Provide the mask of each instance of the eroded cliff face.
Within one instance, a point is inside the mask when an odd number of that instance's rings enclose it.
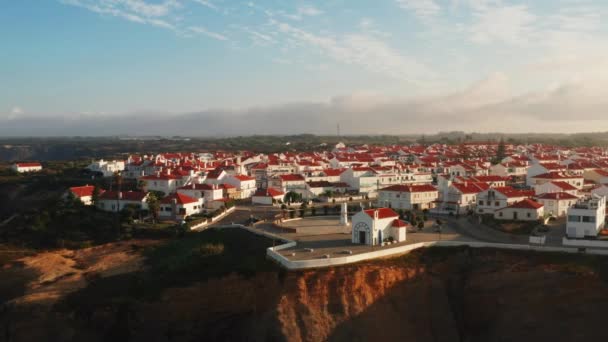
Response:
[[[414,256],[383,260],[349,266],[300,272],[264,272],[247,277],[235,274],[164,291],[161,298],[144,300],[114,297],[100,290],[90,293],[98,298],[94,304],[81,302],[75,307],[6,307],[2,315],[0,341],[24,341],[52,339],[58,341],[88,340],[175,341],[402,341],[545,341],[608,340],[608,330],[604,326],[608,303],[605,259],[585,260],[571,255],[573,262],[564,262],[562,257],[488,250],[451,250],[440,257],[428,257],[429,251],[417,251]]]

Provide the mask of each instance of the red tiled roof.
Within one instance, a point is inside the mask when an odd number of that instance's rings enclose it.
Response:
[[[342,169],[325,169],[321,171],[327,176],[339,176],[346,170]]]
[[[563,200],[578,199],[578,197],[566,192],[557,192],[553,193],[546,193],[536,196],[537,199],[546,199],[559,200]]]
[[[534,209],[537,209],[543,207],[543,204],[537,202],[527,198],[508,206],[508,208]]]
[[[286,175],[282,175],[278,176],[280,177],[282,181],[304,181],[305,179],[302,175],[298,174],[288,174]]]
[[[579,178],[583,178],[582,176],[568,175],[563,174],[558,172],[548,172],[550,173],[546,173],[534,176],[531,178],[551,179],[566,179]]]
[[[490,186],[486,183],[464,182],[466,183],[452,183],[452,186],[462,193],[465,194],[469,194],[478,193],[482,191],[487,190]]]
[[[409,226],[405,221],[397,219],[395,219],[392,224],[392,227],[399,228],[405,228]]]
[[[250,181],[255,180],[255,178],[244,175],[237,175],[233,176],[233,177],[241,181]]]
[[[84,197],[88,197],[92,196],[95,187],[90,185],[84,185],[86,186],[72,187],[68,189],[73,193],[75,197],[79,198]],[[100,189],[100,194],[104,191]]]
[[[608,171],[601,169],[594,169],[593,171],[599,175],[604,177],[608,177]]]
[[[387,191],[408,192],[412,193],[415,192],[427,192],[438,191],[435,187],[429,184],[417,185],[404,185],[398,184],[400,185],[393,185],[379,190],[382,191]]]
[[[562,190],[567,191],[573,190],[577,190],[577,188],[570,184],[566,182],[560,181],[552,181],[551,183],[561,188]]]
[[[509,186],[504,186],[506,187],[500,187],[492,188],[496,191],[501,193],[507,197],[509,198],[518,197],[530,197],[534,195],[535,194],[534,190],[519,190]]]
[[[284,195],[285,194],[281,191],[277,190],[273,188],[269,188],[265,189],[258,189],[253,196],[260,197],[275,197]]]
[[[161,202],[163,204],[171,204],[175,198],[177,204],[184,204],[195,203],[199,201],[196,199],[180,193],[176,193],[162,199]]]
[[[390,208],[379,208],[377,209],[372,209],[364,210],[365,213],[372,218],[374,218],[374,214],[376,210],[378,213],[378,218],[381,219],[393,217],[398,217],[399,215],[394,211]]]
[[[20,163],[14,163],[19,167],[41,167],[42,165],[38,162],[24,162]]]

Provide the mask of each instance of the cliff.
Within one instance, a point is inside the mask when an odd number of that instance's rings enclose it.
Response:
[[[608,331],[603,327],[604,313],[608,308],[606,274],[608,263],[605,258],[570,255],[547,254],[459,248],[420,250],[406,256],[348,266],[300,272],[266,271],[248,275],[231,274],[164,290],[159,298],[139,298],[135,295],[117,296],[105,286],[89,287],[86,297],[95,296],[96,300],[90,303],[80,300],[77,305],[67,302],[52,306],[5,306],[0,327],[4,329],[0,341],[54,340],[61,341],[76,340],[99,341],[108,339],[138,341],[401,341],[550,341],[599,340],[608,338]],[[114,285],[127,286],[136,280],[115,278]]]

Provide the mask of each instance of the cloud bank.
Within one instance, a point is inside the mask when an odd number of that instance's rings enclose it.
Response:
[[[605,114],[608,107],[608,82],[573,82],[552,87],[544,90],[515,95],[510,94],[509,79],[503,74],[497,73],[460,91],[442,95],[412,98],[389,98],[373,93],[364,92],[343,96],[336,96],[325,102],[305,102],[234,110],[214,109],[188,113],[155,113],[144,112],[116,115],[99,115],[87,114],[50,117],[21,114],[17,117],[10,109],[0,120],[0,136],[83,136],[140,135],[228,136],[262,134],[298,134],[303,133],[334,134],[339,123],[343,134],[420,134],[454,130],[486,132],[569,132],[606,130],[608,120]]]

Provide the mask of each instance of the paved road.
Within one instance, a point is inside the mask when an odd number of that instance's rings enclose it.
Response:
[[[505,233],[479,223],[474,218],[462,216],[458,218],[445,215],[435,215],[429,215],[435,218],[439,218],[444,221],[455,231],[465,236],[481,241],[497,243],[520,244],[529,244],[529,239],[528,235],[518,235]]]
[[[248,223],[250,218],[252,215],[257,218],[263,220],[272,221],[276,214],[280,213],[280,209],[275,208],[267,206],[237,206],[234,212],[230,213],[225,217],[210,225],[210,227],[215,226],[229,225],[234,223],[237,224],[244,224]]]

